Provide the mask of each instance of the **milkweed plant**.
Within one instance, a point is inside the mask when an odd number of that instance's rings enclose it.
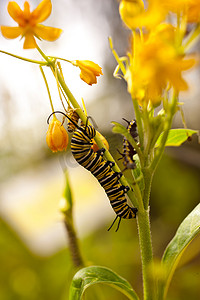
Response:
[[[121,156],[126,172],[120,170],[116,162],[110,154],[107,140],[99,132],[94,129],[94,123],[87,115],[84,103],[80,105],[68,87],[62,71],[61,63],[68,63],[80,69],[80,79],[89,85],[97,84],[97,78],[103,75],[102,68],[92,61],[75,59],[71,61],[66,58],[47,56],[37,44],[45,40],[53,42],[60,37],[62,29],[47,26],[40,24],[51,15],[52,5],[51,0],[44,0],[31,12],[29,3],[25,0],[23,10],[15,1],[9,1],[7,9],[9,14],[17,24],[17,27],[1,26],[1,32],[4,37],[10,39],[20,37],[24,40],[23,49],[36,49],[41,57],[38,61],[22,57],[0,50],[1,53],[38,65],[42,74],[47,90],[51,110],[49,114],[46,141],[49,148],[54,152],[66,150],[69,142],[68,132],[64,126],[68,123],[68,130],[72,131],[73,147],[73,153],[78,162],[84,166],[97,178],[105,190],[120,224],[121,218],[133,218],[132,222],[136,222],[138,230],[143,284],[143,299],[148,300],[157,299],[161,300],[166,298],[169,285],[180,258],[187,247],[200,231],[200,204],[183,220],[171,242],[167,246],[160,262],[154,262],[150,224],[150,199],[152,179],[166,146],[179,146],[198,131],[187,128],[183,119],[183,128],[171,129],[174,115],[183,109],[179,97],[179,93],[188,90],[188,84],[182,73],[198,65],[198,55],[195,51],[194,45],[198,42],[200,34],[200,0],[149,0],[144,2],[140,0],[121,0],[119,4],[119,13],[123,24],[130,32],[130,46],[126,54],[122,58],[118,55],[111,37],[109,39],[109,45],[117,64],[116,68],[113,73],[115,77],[126,81],[128,94],[130,94],[134,112],[133,121],[127,121],[127,128],[114,121],[113,132],[123,135],[123,152]],[[86,266],[81,254],[80,247],[73,221],[73,200],[67,170],[65,172],[66,183],[60,208],[63,215],[69,239],[69,246],[73,263],[79,269],[72,280],[69,295],[66,299],[82,299],[87,288],[94,284],[105,283],[119,290],[130,299],[140,299],[135,289],[123,278],[112,270],[102,266]],[[45,72],[47,68],[51,70],[56,82],[61,103],[63,108],[62,112],[57,111],[54,106]],[[84,161],[88,159],[87,166],[76,157],[78,150]],[[88,136],[89,128],[94,130],[94,137]],[[57,119],[59,112],[64,116],[62,122]],[[134,212],[131,217],[127,213],[126,208],[130,211],[131,207]],[[84,154],[84,147],[87,147],[88,155]],[[97,160],[100,166],[94,165]],[[89,162],[95,168],[89,167]],[[98,178],[98,171],[102,178]],[[99,299],[97,294],[94,299]],[[132,178],[126,176],[131,174]]]

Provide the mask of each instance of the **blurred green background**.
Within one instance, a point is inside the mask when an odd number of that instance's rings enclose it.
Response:
[[[46,119],[51,112],[45,87],[38,68],[0,54],[1,67],[0,72],[0,161],[1,165],[0,178],[0,299],[7,300],[39,299],[44,300],[67,299],[70,282],[76,271],[71,262],[67,237],[62,217],[59,213],[59,203],[64,187],[64,178],[59,161],[60,154],[52,154],[45,144],[45,137],[47,129]],[[118,13],[118,2],[114,0],[103,0],[99,1],[89,0],[53,1],[53,14],[45,24],[62,28],[64,32],[60,39],[52,44],[45,42],[39,44],[47,54],[73,59],[88,59],[93,60],[103,67],[104,76],[98,79],[98,85],[89,87],[80,81],[78,71],[67,65],[62,66],[66,81],[79,102],[84,98],[88,112],[98,124],[99,131],[103,133],[109,141],[111,152],[118,160],[116,149],[122,148],[122,138],[117,135],[112,135],[110,121],[117,121],[123,123],[122,118],[134,119],[133,108],[123,80],[115,80],[112,75],[116,63],[109,48],[107,37],[111,35],[116,49],[121,56],[125,54],[128,47],[129,32],[121,23]],[[79,168],[71,156],[69,148],[65,160],[69,173],[75,204],[74,211],[77,233],[80,239],[80,246],[84,259],[90,264],[107,266],[126,278],[140,295],[142,294],[141,277],[141,266],[136,225],[135,221],[123,221],[119,231],[106,232],[114,217],[113,212],[103,190],[86,170]],[[179,224],[200,201],[200,149],[196,136],[191,142],[187,142],[181,147],[167,149],[154,177],[151,198],[151,213],[153,245],[155,257],[159,259],[168,243],[174,235]],[[168,300],[199,299],[200,291],[200,238],[196,238],[182,257],[169,290]],[[188,128],[200,129],[199,112],[199,68],[186,75],[190,85],[190,91],[180,96],[184,103],[183,107]],[[1,49],[23,56],[37,58],[36,50],[22,51],[22,44],[17,40],[6,40],[0,37]],[[101,286],[98,290],[103,299],[126,299],[122,294],[107,286]],[[2,25],[14,25],[8,15],[6,9],[8,1],[0,0],[0,20]],[[61,109],[55,83],[47,73],[56,109]],[[182,127],[180,113],[176,114],[173,127]],[[89,299],[93,299],[92,287],[87,293]],[[30,1],[34,9],[40,1]],[[22,6],[24,1],[17,1]]]

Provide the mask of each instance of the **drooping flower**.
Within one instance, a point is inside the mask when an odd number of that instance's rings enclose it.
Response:
[[[7,9],[9,14],[14,20],[14,21],[18,23],[18,27],[5,26],[1,26],[1,31],[4,37],[7,38],[12,39],[16,38],[20,36],[25,38],[23,48],[26,49],[36,48],[37,44],[36,43],[35,37],[49,41],[53,41],[57,39],[60,35],[62,31],[61,29],[42,25],[43,24],[39,24],[47,19],[51,13],[52,7],[51,0],[43,0],[37,7],[37,8],[30,13],[30,7],[29,3],[25,0],[24,6],[24,10],[21,9],[18,4],[14,1],[9,1]]]
[[[97,76],[103,75],[102,70],[102,68],[97,64],[91,61],[87,60],[76,60],[71,63],[75,66],[79,67],[81,71],[80,76],[80,78],[84,81],[89,85],[96,84],[97,82]]]
[[[66,150],[68,143],[68,134],[67,132],[60,121],[54,116],[49,125],[49,126],[46,137],[46,141],[49,148],[54,152]]]
[[[128,90],[134,98],[138,99],[139,102],[150,100],[152,104],[156,105],[159,104],[162,98],[164,89],[167,87],[172,87],[177,91],[183,91],[188,89],[187,83],[182,76],[182,72],[191,68],[195,63],[194,59],[187,57],[175,48],[175,29],[172,25],[166,24],[162,24],[157,27],[155,31],[148,35],[143,43],[137,34],[135,44],[136,44],[135,55],[129,54],[130,62],[125,76],[128,86]]]

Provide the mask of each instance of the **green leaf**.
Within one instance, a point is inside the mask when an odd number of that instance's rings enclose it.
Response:
[[[114,128],[113,126],[112,130],[114,133],[118,133],[124,135],[126,135],[128,131],[124,126],[117,122],[114,122],[113,120],[112,124],[114,124]]]
[[[108,284],[115,288],[119,290],[130,299],[138,300],[139,299],[129,283],[123,278],[111,270],[105,267],[97,266],[91,266],[82,269],[77,272],[74,277],[71,284],[69,300],[78,300],[82,299],[82,297],[86,289],[90,286],[97,283],[103,283]]]
[[[163,277],[160,283],[159,289],[160,295],[159,299],[163,299],[163,295],[166,295],[169,284],[176,268],[180,259],[182,254],[193,239],[197,236],[200,231],[200,203],[194,209],[184,220],[179,227],[174,237],[169,244],[166,249],[163,256],[162,260],[162,264],[164,272]]]
[[[171,129],[169,132],[166,144],[166,146],[173,146],[177,147],[179,146],[195,133],[198,134],[198,131],[189,129],[184,129],[180,128],[178,129]],[[162,140],[163,134],[162,132],[158,139],[156,143],[156,147],[158,147]]]

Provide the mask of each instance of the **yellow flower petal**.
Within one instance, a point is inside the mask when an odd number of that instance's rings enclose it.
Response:
[[[128,85],[128,90],[142,105],[142,101],[146,102],[150,100],[153,105],[158,105],[162,98],[164,90],[168,87],[172,87],[177,91],[183,91],[188,89],[187,82],[184,80],[182,72],[191,68],[195,64],[195,60],[189,56],[180,54],[176,47],[175,30],[173,26],[168,24],[162,24],[157,27],[150,34],[144,35],[143,41],[138,41],[139,35],[135,35],[136,40],[135,41],[134,58],[132,52],[129,56],[129,65],[127,65],[126,72],[124,77]]]
[[[8,11],[11,17],[18,23],[19,27],[18,29],[15,27],[12,29],[7,26],[2,26],[2,33],[5,37],[10,38],[14,38],[20,35],[25,38],[24,45],[24,49],[28,49],[35,48],[37,45],[35,39],[35,37],[49,41],[53,41],[57,39],[60,35],[62,31],[61,29],[57,28],[50,27],[39,24],[41,22],[47,19],[51,12],[52,8],[51,0],[43,0],[31,14],[30,10],[30,6],[28,2],[29,1],[25,1],[24,6],[24,10],[21,10],[18,4],[14,1],[10,1],[8,5]]]
[[[66,150],[68,143],[68,136],[67,132],[60,121],[55,118],[53,118],[49,125],[49,126],[46,137],[46,141],[49,148],[54,152]]]
[[[95,84],[97,83],[97,79],[93,72],[89,71],[90,70],[81,69],[80,78],[89,85]]]
[[[195,22],[199,23],[200,21],[200,0],[195,0],[197,1],[193,1],[195,2],[191,4],[187,12],[187,16],[188,18],[187,17],[188,22],[191,22],[189,23]]]
[[[35,35],[45,40],[49,41],[53,41],[59,38],[60,34],[62,33],[62,29],[46,26],[39,24],[35,27],[34,31]]]
[[[29,20],[30,18],[31,13],[30,12],[30,4],[26,1],[25,0],[24,6],[23,19],[25,20]]]
[[[195,59],[191,58],[192,59],[182,60],[181,65],[181,69],[183,70],[187,70],[194,66],[196,62]]]
[[[19,23],[21,18],[22,18],[23,14],[23,12],[17,3],[13,1],[10,1],[8,4],[8,5],[7,9],[9,14],[14,20],[15,21],[18,23]]]
[[[25,37],[25,39],[23,47],[25,49],[31,49],[36,48],[37,45],[35,39],[32,34],[26,34]]]
[[[42,22],[48,18],[51,13],[52,7],[51,0],[43,0],[32,13],[32,16],[36,21],[38,23]]]
[[[1,30],[2,34],[5,38],[13,39],[16,38],[22,34],[22,29],[19,27],[2,26],[1,26]]]
[[[77,60],[74,62],[74,66],[75,65],[82,69],[86,69],[89,70],[94,73],[95,76],[98,76],[103,75],[102,70],[102,68],[97,64],[89,60]]]
[[[138,1],[132,0],[122,0],[119,6],[119,11],[121,18],[128,27],[134,29],[135,27],[135,23],[133,27],[132,24],[133,26],[133,21],[136,16],[141,15],[144,11],[144,4],[142,0],[136,0]]]

